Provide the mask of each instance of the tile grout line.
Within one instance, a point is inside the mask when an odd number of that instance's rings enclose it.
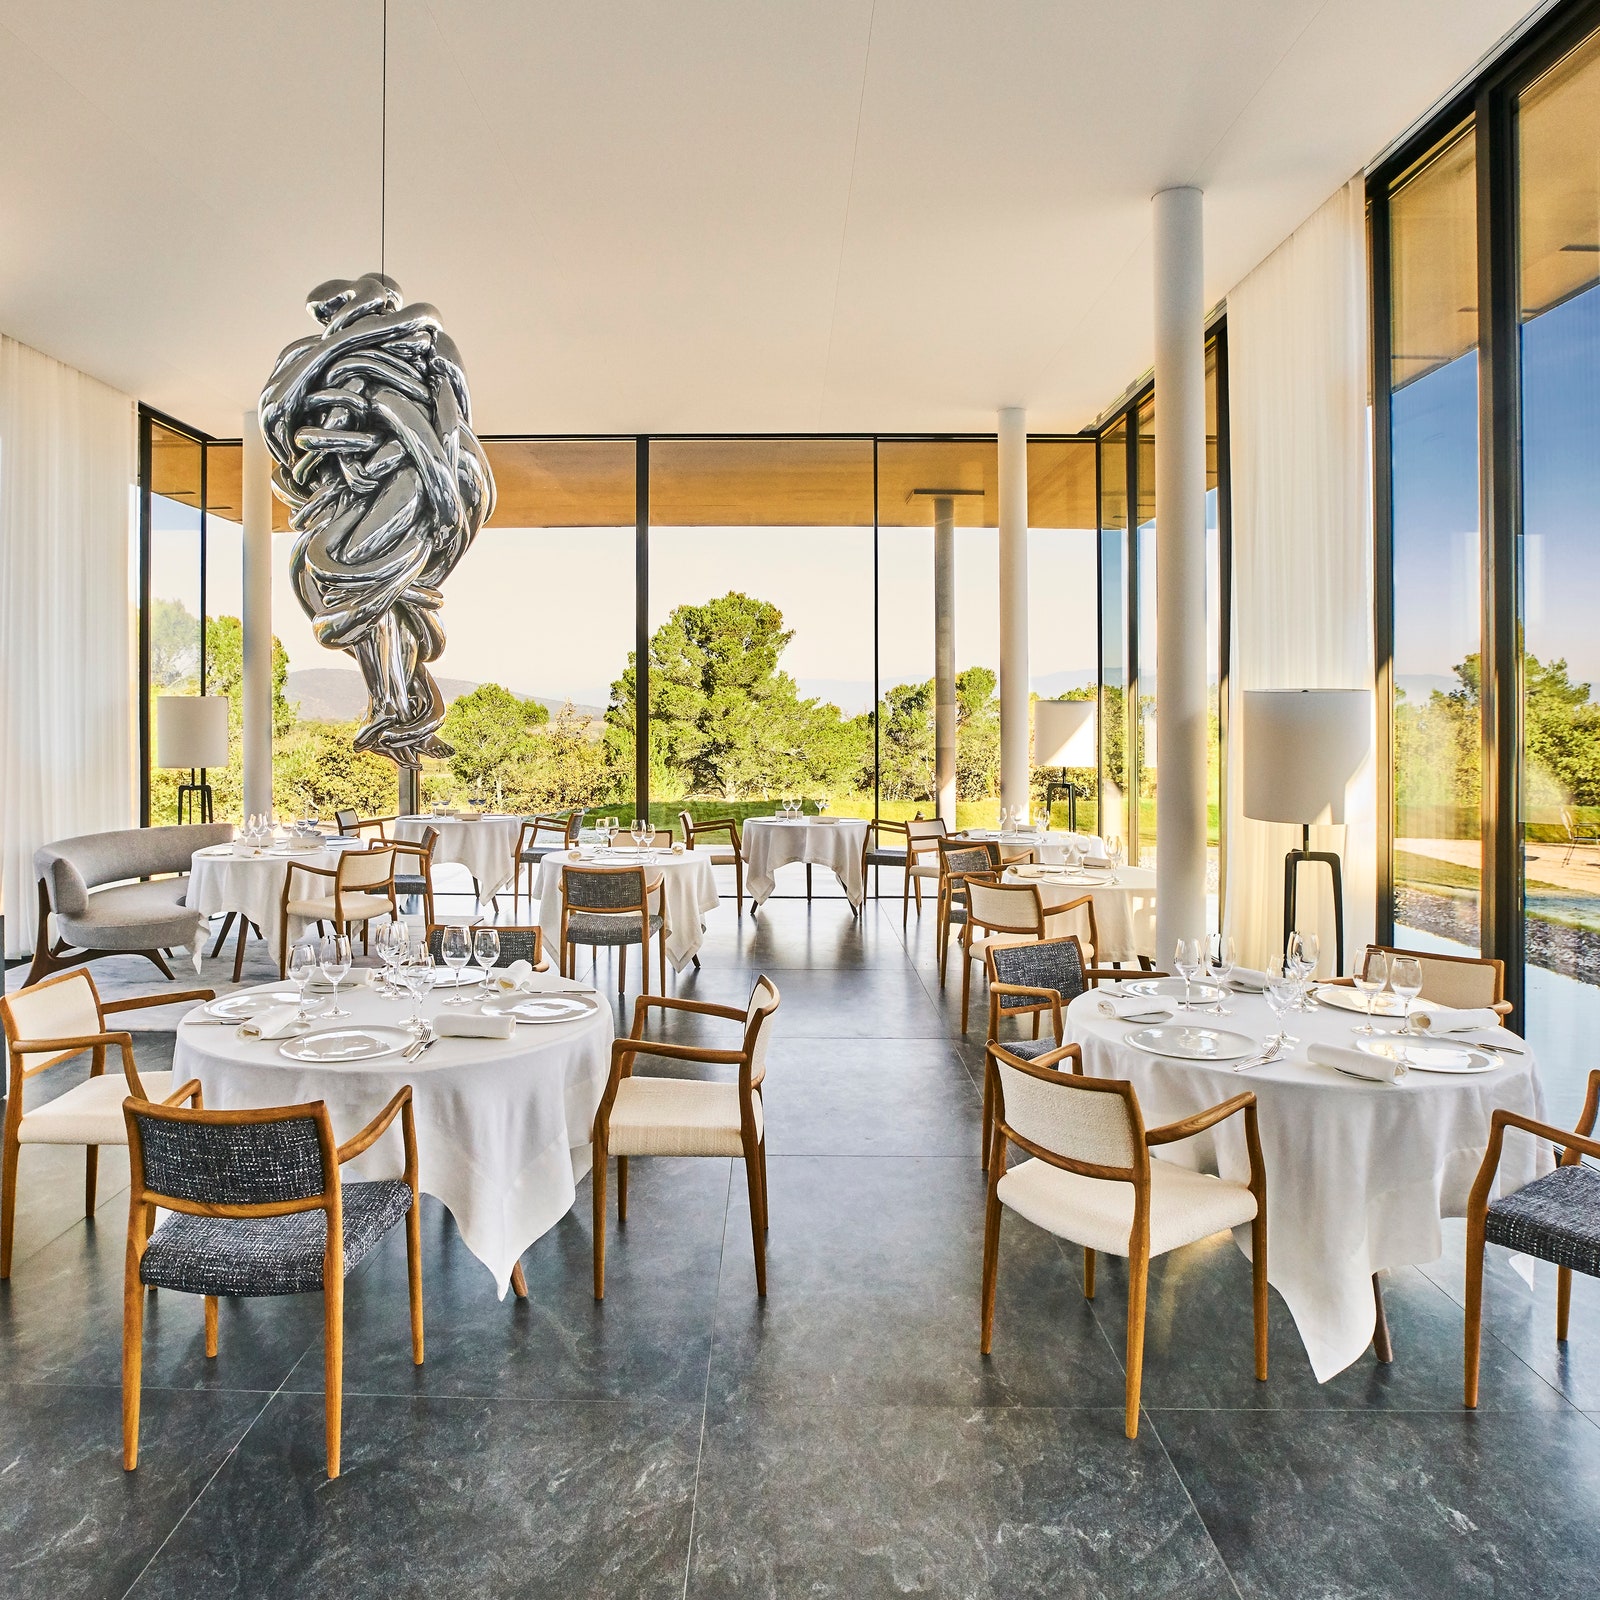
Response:
[[[730,1160],[728,1167],[728,1182],[725,1194],[723,1228],[719,1257],[717,1288],[712,1300],[710,1337],[708,1341],[707,1367],[702,1399],[702,1417],[697,1452],[694,1484],[691,1496],[690,1519],[686,1543],[683,1591],[683,1598],[687,1600],[692,1571],[693,1543],[697,1513],[699,1484],[704,1451],[709,1403],[709,1393],[715,1345],[715,1333],[719,1308],[723,1264],[725,1259],[727,1230],[733,1183],[733,1166]]]
[[[1154,1416],[1141,1404],[1141,1414],[1154,1435],[1167,1463],[1214,1551],[1221,1567],[1235,1596],[1242,1600],[1242,1592],[1204,1516],[1200,1511],[1188,1484],[1174,1462]]]

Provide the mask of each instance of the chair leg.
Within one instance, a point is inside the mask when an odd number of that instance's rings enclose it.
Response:
[[[1097,1259],[1095,1250],[1086,1247],[1084,1251],[1084,1291],[1086,1299],[1094,1300],[1096,1286],[1096,1265]]]
[[[174,974],[159,950],[147,950],[142,953],[153,963],[166,979],[173,980]]]
[[[1139,1418],[1148,1277],[1148,1245],[1136,1243],[1130,1252],[1128,1264],[1128,1312],[1126,1369],[1125,1434],[1130,1440],[1137,1436]]]
[[[528,1298],[527,1282],[520,1258],[513,1266],[510,1279],[510,1284],[516,1299],[524,1300]]]
[[[997,1174],[992,1174],[987,1189],[982,1270],[980,1352],[986,1356],[991,1353],[997,1280],[1001,1217],[1001,1206],[997,1191]],[[996,1164],[992,1155],[991,1164]]]
[[[1266,1217],[1259,1208],[1252,1225],[1253,1310],[1256,1378],[1264,1383],[1268,1376],[1268,1298]]]
[[[760,1189],[759,1152],[752,1137],[744,1140],[744,1156],[754,1249],[755,1269],[758,1297],[766,1298],[765,1230]]]
[[[424,1335],[420,1217],[418,1198],[414,1193],[407,1215],[406,1231],[408,1266],[408,1286],[412,1347],[414,1365],[422,1365],[424,1360]]]
[[[737,917],[742,917],[742,907],[744,888],[742,859],[736,859],[735,864]]]
[[[617,1159],[617,1193],[619,1225],[625,1224],[627,1213],[628,1177],[628,1158],[620,1155]]]
[[[972,960],[969,948],[962,948],[962,964],[963,974],[962,983],[961,1024],[960,1031],[964,1037],[968,1030]]]
[[[1391,1364],[1394,1358],[1380,1278],[1379,1273],[1373,1273],[1372,1281],[1375,1309],[1375,1318],[1373,1342],[1376,1358],[1380,1364]]]
[[[3,1149],[0,1153],[0,1280],[9,1279],[13,1252],[15,1213],[20,1148],[19,1133],[21,1106],[8,1104],[3,1139]]]
[[[604,1144],[597,1142],[593,1153],[592,1184],[594,1272],[593,1292],[596,1300],[603,1300],[604,1293],[606,1208],[606,1176],[608,1155]]]
[[[85,1219],[92,1219],[94,1215],[97,1185],[98,1145],[90,1144],[85,1147]]]
[[[123,1319],[122,1406],[124,1469],[134,1471],[138,1464],[140,1408],[142,1368],[142,1335],[144,1290],[139,1278],[138,1262],[131,1243],[126,1253]]]
[[[239,921],[239,929],[236,946],[233,970],[233,980],[236,984],[241,981],[243,964],[249,923],[248,918],[241,915]]]
[[[238,914],[233,912],[227,912],[220,931],[210,953],[211,958],[215,959],[220,952],[227,938],[229,932]]]
[[[615,946],[617,957],[618,993],[621,997],[625,991],[625,979],[627,960],[626,952],[628,947],[625,943]],[[648,962],[648,947],[645,946],[645,961]]]
[[[1485,1240],[1485,1218],[1481,1215],[1469,1215],[1466,1244],[1466,1268],[1464,1322],[1464,1406],[1475,1409],[1478,1402]]]
[[[327,1474],[330,1479],[339,1477],[342,1411],[343,1301],[343,1278],[341,1274],[330,1281],[325,1280],[324,1292],[325,1308],[325,1428],[327,1459]]]
[[[759,1159],[758,1163],[761,1187],[762,1220],[763,1234],[770,1230],[769,1192],[764,1135],[758,1147]]]
[[[806,883],[807,885],[806,896],[808,903],[812,901],[812,891],[813,887],[812,876],[812,863],[806,862]]]
[[[208,1295],[204,1297],[205,1353],[207,1359],[214,1359],[218,1352],[218,1302],[216,1296]]]
[[[1557,1342],[1566,1343],[1568,1338],[1572,1285],[1572,1269],[1565,1267],[1559,1267],[1558,1273],[1557,1318]]]
[[[993,1131],[993,1103],[991,1074],[995,1069],[992,1055],[986,1048],[983,1070],[982,1099],[982,1123],[980,1160],[981,1170],[987,1171],[990,1159],[990,1147]]]

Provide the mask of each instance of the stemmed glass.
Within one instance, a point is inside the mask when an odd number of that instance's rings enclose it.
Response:
[[[306,1020],[306,992],[311,978],[318,968],[318,954],[309,942],[300,942],[292,948],[288,965],[288,976],[298,990],[297,1022]]]
[[[605,846],[608,851],[614,848],[615,837],[620,830],[620,824],[618,818],[612,814],[602,818],[601,827],[605,836]]]
[[[823,816],[826,812],[830,802],[826,796],[821,796],[815,801],[816,813],[819,817]]]
[[[433,960],[430,951],[423,945],[407,948],[399,969],[400,982],[412,1001],[412,1016],[408,1024],[411,1030],[421,1035],[427,1031],[421,1010],[423,997],[431,990],[433,979]]]
[[[1109,881],[1114,885],[1118,882],[1117,871],[1125,862],[1123,842],[1120,835],[1114,834],[1106,838],[1105,843],[1108,858],[1112,868]]]
[[[1423,972],[1420,960],[1413,956],[1391,955],[1388,959],[1389,988],[1403,1003],[1403,1025],[1400,1031],[1408,1037],[1412,1034],[1411,1018],[1412,1006],[1420,994],[1423,984]]]
[[[396,956],[396,932],[403,934],[403,924],[396,922],[386,922],[379,925],[371,936],[375,952],[381,964],[381,976],[388,993],[394,994],[394,979],[393,972]]]
[[[473,939],[473,952],[478,965],[484,972],[488,982],[488,976],[497,963],[500,955],[500,936],[496,929],[489,927],[480,927],[475,931]]]
[[[1296,932],[1291,934],[1287,954],[1287,964],[1298,978],[1299,992],[1295,1009],[1310,1012],[1314,1007],[1308,993],[1310,978],[1314,974],[1319,957],[1320,947],[1319,936],[1313,932]]]
[[[1376,1031],[1372,1025],[1374,1002],[1388,981],[1387,959],[1382,951],[1368,950],[1364,963],[1353,974],[1354,985],[1363,995],[1365,1005],[1365,1015],[1362,1023],[1351,1027],[1357,1035],[1372,1036]]]
[[[1269,1008],[1277,1019],[1280,1028],[1272,1047],[1289,1042],[1284,1025],[1288,1013],[1295,1009],[1298,978],[1291,963],[1281,958],[1274,958],[1267,966],[1265,995]]]
[[[634,842],[636,853],[641,860],[643,859],[645,840],[653,835],[653,829],[648,819],[641,817],[634,817],[629,830]]]
[[[352,957],[350,938],[344,934],[334,933],[323,938],[320,947],[320,964],[323,975],[333,986],[333,1003],[327,1015],[333,1018],[348,1017],[350,1013],[338,1005],[339,986],[350,969]]]
[[[1219,934],[1213,936],[1208,947],[1208,975],[1216,982],[1219,993],[1212,1012],[1217,1015],[1231,1015],[1233,1011],[1222,1003],[1233,969],[1237,963],[1236,946],[1234,938]]]
[[[1190,1009],[1192,980],[1199,971],[1202,963],[1201,942],[1195,939],[1181,938],[1177,941],[1174,958],[1174,969],[1184,981],[1184,993],[1183,1006],[1185,1010]]]
[[[441,930],[440,953],[445,965],[457,974],[457,992],[443,1001],[444,1005],[458,1005],[466,1003],[466,997],[459,992],[459,975],[470,959],[471,945],[467,929],[453,924]]]

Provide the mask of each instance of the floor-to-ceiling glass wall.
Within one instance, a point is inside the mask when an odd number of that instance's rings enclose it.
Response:
[[[1600,983],[1600,706],[1593,691],[1600,680],[1600,632],[1595,625],[1595,601],[1600,592],[1600,160],[1600,41],[1600,35],[1584,43],[1525,89],[1517,99],[1518,197],[1518,303],[1520,315],[1523,528],[1521,570],[1523,703],[1522,808],[1526,910],[1526,1030],[1539,1046],[1587,1058],[1600,1008],[1594,1003]]]
[[[1477,151],[1474,127],[1468,123],[1400,178],[1390,194],[1390,437],[1393,574],[1392,668],[1393,920],[1401,942],[1462,951],[1479,949],[1481,729],[1479,706],[1481,560],[1479,536],[1476,183]]]
[[[1156,419],[1153,393],[1139,406],[1131,421],[1134,429],[1134,504],[1135,584],[1131,599],[1135,613],[1132,635],[1135,641],[1130,718],[1132,782],[1137,795],[1129,810],[1129,859],[1147,866],[1155,865],[1158,761],[1157,724],[1157,534],[1155,492]]]
[[[1109,841],[1125,841],[1129,830],[1127,745],[1129,641],[1128,435],[1124,415],[1105,429],[1098,439],[1099,473],[1099,805],[1100,834]]]

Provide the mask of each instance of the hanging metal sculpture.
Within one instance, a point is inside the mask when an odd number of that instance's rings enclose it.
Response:
[[[289,507],[293,533],[290,580],[320,644],[350,653],[360,666],[370,699],[355,747],[387,755],[403,768],[416,768],[423,756],[448,756],[452,748],[437,735],[446,707],[427,666],[444,650],[440,585],[464,555],[494,507],[492,471],[470,424],[470,395],[458,352],[431,304],[403,304],[399,285],[375,272],[354,280],[331,280],[313,290],[306,305],[323,329],[284,348],[260,397],[259,422],[274,463],[273,490]]]

